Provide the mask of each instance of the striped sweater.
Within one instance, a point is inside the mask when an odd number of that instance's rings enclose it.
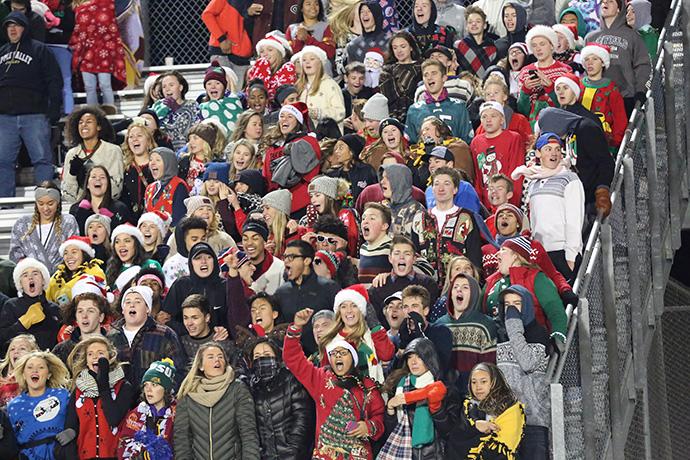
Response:
[[[388,273],[393,269],[388,259],[391,247],[391,237],[387,235],[380,240],[376,246],[371,247],[369,242],[365,243],[360,247],[359,254],[359,261],[358,274],[360,283],[369,284],[373,281],[374,277],[380,273]]]

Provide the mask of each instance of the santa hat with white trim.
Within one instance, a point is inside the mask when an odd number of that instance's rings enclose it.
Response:
[[[326,345],[326,351],[327,355],[337,348],[343,348],[349,351],[352,356],[353,360],[353,368],[356,368],[358,364],[358,354],[354,346],[337,334],[334,339]]]
[[[367,290],[363,284],[355,284],[339,291],[336,295],[334,301],[334,312],[337,313],[342,303],[348,301],[353,302],[358,308],[363,316],[366,317],[367,309],[367,303],[369,302],[369,298]]]
[[[129,235],[137,239],[141,246],[144,246],[144,239],[143,235],[139,229],[131,224],[127,223],[117,226],[111,233],[111,244],[114,244],[116,237],[123,234]]]
[[[560,84],[564,84],[568,86],[575,94],[577,99],[579,99],[581,94],[581,89],[579,85],[579,78],[575,75],[571,73],[567,73],[560,76],[555,80],[554,85],[554,89]]]
[[[562,24],[556,24],[551,27],[555,32],[560,33],[565,36],[568,42],[568,46],[571,50],[575,49],[576,41],[576,37],[571,28],[566,25]]]
[[[167,233],[171,222],[171,218],[169,214],[164,211],[158,210],[155,210],[142,214],[137,223],[137,227],[140,227],[142,223],[147,222],[151,222],[157,226],[161,234],[161,238],[165,237]]]
[[[19,297],[23,296],[23,290],[20,281],[21,276],[27,269],[37,269],[42,275],[44,282],[44,291],[47,287],[50,279],[50,274],[47,267],[43,263],[36,259],[31,257],[26,257],[18,262],[13,271],[13,280]]]
[[[589,43],[580,51],[582,63],[584,63],[586,56],[593,55],[601,59],[603,63],[604,69],[608,68],[610,64],[610,49],[608,46],[595,43]]]
[[[113,294],[107,290],[107,286],[103,278],[90,275],[82,275],[73,286],[71,290],[71,298],[74,299],[81,294],[92,293],[104,298],[109,302],[113,302],[114,298]]]
[[[63,242],[59,247],[59,254],[64,255],[65,250],[70,246],[75,246],[90,257],[92,258],[95,257],[95,251],[91,244],[91,239],[87,236],[83,236],[73,235]]]
[[[300,53],[300,63],[303,59],[305,54],[310,53],[316,56],[321,62],[324,72],[326,66],[328,62],[328,57],[325,51],[318,47],[313,45],[308,45],[303,48]]]
[[[282,57],[285,57],[288,51],[292,53],[291,47],[288,41],[282,33],[278,31],[272,31],[265,35],[265,37],[257,42],[255,49],[256,49],[257,54],[260,54],[260,49],[265,46],[270,46],[276,49],[280,53]]]
[[[285,112],[295,117],[300,124],[304,125],[308,122],[309,118],[309,114],[307,105],[303,102],[295,102],[295,103],[283,105],[279,111],[279,115]]]
[[[529,51],[532,55],[533,52],[531,44],[532,39],[540,36],[548,39],[552,45],[554,50],[557,48],[558,43],[558,39],[555,31],[551,28],[547,26],[543,25],[535,25],[527,32],[525,41]]]

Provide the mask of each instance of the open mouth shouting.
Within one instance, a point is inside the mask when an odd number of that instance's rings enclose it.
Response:
[[[30,379],[32,383],[37,384],[39,383],[41,378],[39,373],[33,373],[30,375]]]
[[[362,223],[361,228],[362,234],[365,239],[369,236],[371,230],[369,224],[367,223]]]
[[[119,258],[124,261],[128,261],[131,256],[129,248],[125,247],[119,249],[117,253]]]

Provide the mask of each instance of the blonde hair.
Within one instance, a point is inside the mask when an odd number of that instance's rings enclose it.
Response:
[[[202,138],[193,133],[189,133],[189,136],[194,135],[198,137],[202,140],[202,148],[200,153],[202,158],[201,160],[203,163],[207,163],[213,161],[213,151],[211,146]],[[189,143],[187,143],[188,151],[181,157],[189,157],[190,161],[195,158],[197,154],[193,154],[189,149]]]
[[[39,347],[35,338],[32,334],[21,334],[14,337],[9,343],[7,351],[4,358],[0,362],[0,377],[4,376],[8,376],[14,371],[10,358],[10,349],[14,343],[22,340],[27,342],[30,346],[30,352],[39,350]]]
[[[236,124],[229,141],[234,142],[244,139],[245,132],[251,118],[257,115],[261,121],[262,127],[264,127],[264,124],[262,114],[253,110],[248,110],[243,112],[238,116]]]
[[[58,199],[57,206],[54,218],[53,217],[55,236],[57,241],[62,241],[62,201]],[[37,202],[34,203],[34,211],[32,215],[32,220],[30,225],[26,232],[20,239],[24,241],[33,233],[40,222],[40,215]],[[53,189],[61,193],[61,189],[51,180],[40,182],[39,187]],[[49,280],[44,280],[46,287]]]
[[[247,148],[252,155],[252,159],[250,163],[246,169],[258,169],[259,165],[259,157],[258,153],[257,146],[247,139],[240,139],[234,144],[231,152],[228,157],[228,161],[230,165],[229,177],[234,180],[239,172],[235,168],[233,161],[235,151],[239,146],[243,146]]]
[[[336,311],[334,322],[330,329],[321,339],[318,344],[319,349],[319,353],[322,353],[326,347],[345,327],[341,314],[341,310],[339,308],[337,313]],[[360,310],[360,315],[357,326],[356,326],[354,331],[349,334],[346,339],[357,349],[364,339],[365,334],[368,330],[364,313],[363,315]]]
[[[93,336],[79,342],[68,356],[66,364],[71,369],[73,378],[72,389],[76,388],[76,378],[83,370],[88,368],[87,359],[87,352],[89,347],[94,344],[100,344],[105,345],[108,351],[108,359],[110,366],[110,371],[122,365],[117,360],[117,350],[113,344],[104,336]]]
[[[504,79],[497,75],[490,75],[486,80],[483,85],[482,89],[484,93],[485,93],[489,85],[495,85],[500,87],[501,91],[503,91],[505,95],[509,96],[510,92],[509,88],[505,82]]]
[[[22,392],[27,391],[27,383],[23,375],[25,367],[29,360],[36,358],[42,359],[47,365],[49,372],[49,376],[46,383],[46,388],[67,388],[69,384],[69,373],[65,365],[57,356],[50,352],[37,350],[30,353],[20,358],[14,370],[14,376],[19,387]]]
[[[469,258],[463,255],[457,255],[448,259],[445,266],[445,280],[443,288],[441,292],[446,295],[450,290],[453,279],[451,279],[451,274],[454,266],[461,262],[465,262],[469,264],[472,268],[473,273],[472,274],[473,278],[479,282],[480,278],[480,274],[478,269],[472,262]]]
[[[234,373],[234,372],[228,360],[227,354],[225,350],[218,342],[211,341],[205,343],[200,346],[195,355],[188,373],[184,380],[182,382],[179,390],[177,396],[178,401],[190,393],[194,393],[204,375],[201,366],[203,358],[203,353],[210,348],[218,348],[223,354],[227,369]],[[231,379],[234,379],[234,375]]]
[[[347,44],[348,38],[351,33],[353,27],[359,28],[360,24],[353,24],[357,18],[360,2],[359,0],[335,0],[330,2],[330,6],[331,12],[328,16],[328,23],[333,33],[333,37],[336,45],[341,47]]]
[[[308,52],[306,54],[311,54],[317,57],[319,64],[319,69],[313,79],[313,81],[309,90],[308,96],[313,96],[317,94],[320,88],[321,83],[324,79],[329,77],[325,74],[323,64],[318,57],[312,53]],[[303,70],[300,74],[295,86],[301,98],[302,93],[307,90],[309,84],[308,77]]]
[[[275,244],[275,251],[274,255],[278,256],[282,255],[283,248],[282,247],[284,241],[285,235],[285,231],[287,227],[288,220],[288,216],[283,213],[275,208],[272,208],[276,210],[276,214],[272,221],[270,228],[271,233]]]
[[[134,163],[134,155],[128,144],[128,137],[132,129],[141,129],[144,133],[148,147],[148,153],[158,146],[153,136],[143,123],[135,120],[132,124],[130,124],[125,135],[125,139],[121,146],[121,149],[123,153],[123,161],[125,170],[132,164]]]

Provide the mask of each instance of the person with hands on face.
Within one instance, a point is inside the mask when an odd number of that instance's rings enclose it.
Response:
[[[411,449],[413,458],[433,460],[441,457],[444,450],[444,441],[434,427],[434,421],[430,415],[439,410],[447,390],[442,380],[442,373],[433,343],[428,338],[417,338],[410,342],[404,350],[402,357],[404,363],[402,368],[394,371],[387,378],[382,390],[391,396],[386,406],[386,427],[391,433],[376,460],[395,460],[400,458],[400,453]],[[406,431],[413,434],[409,437],[395,435]]]
[[[309,323],[314,310],[307,308],[296,313],[285,337],[283,351],[283,361],[305,388],[316,403],[316,436],[313,457],[328,460],[348,459],[359,458],[373,460],[372,442],[381,438],[384,433],[384,402],[375,382],[367,377],[362,377],[358,370],[358,353],[350,343],[340,336],[328,343],[325,350],[329,365],[322,367],[317,367],[306,359],[300,343],[303,327]]]
[[[190,86],[182,74],[175,70],[164,73],[160,78],[163,95],[163,98],[157,101],[153,104],[152,109],[156,114],[160,120],[160,129],[167,134],[171,141],[176,152],[183,147],[187,141],[189,130],[199,117],[199,107],[196,101],[184,99]]]
[[[75,444],[70,446],[73,458],[115,458],[119,438],[117,429],[136,399],[136,390],[126,379],[122,365],[117,360],[117,351],[107,338],[100,336],[94,336],[80,342],[73,350],[68,360],[72,367],[73,383],[73,391],[68,404],[65,428],[74,430],[78,435]]]
[[[162,270],[165,276],[165,284],[169,287],[180,277],[189,275],[189,263],[188,258],[189,252],[194,245],[199,242],[206,241],[207,229],[208,227],[206,221],[198,217],[188,217],[181,220],[179,224],[175,227],[174,235],[177,249],[176,253],[168,257],[164,264]],[[165,323],[167,321],[157,317],[159,322]]]
[[[329,24],[326,20],[326,15],[321,0],[301,0],[298,5],[298,22],[288,25],[286,31],[286,38],[290,44],[293,53],[298,53],[306,46],[315,46],[323,50],[326,54],[329,60],[333,60],[335,56],[336,47],[332,31]]]
[[[450,460],[460,458],[492,458],[506,460],[515,460],[522,437],[525,424],[524,406],[518,399],[507,382],[500,369],[493,363],[483,362],[474,366],[470,373],[467,396],[462,402],[455,389],[450,389],[439,410],[431,414],[434,424],[447,443],[444,460]]]

